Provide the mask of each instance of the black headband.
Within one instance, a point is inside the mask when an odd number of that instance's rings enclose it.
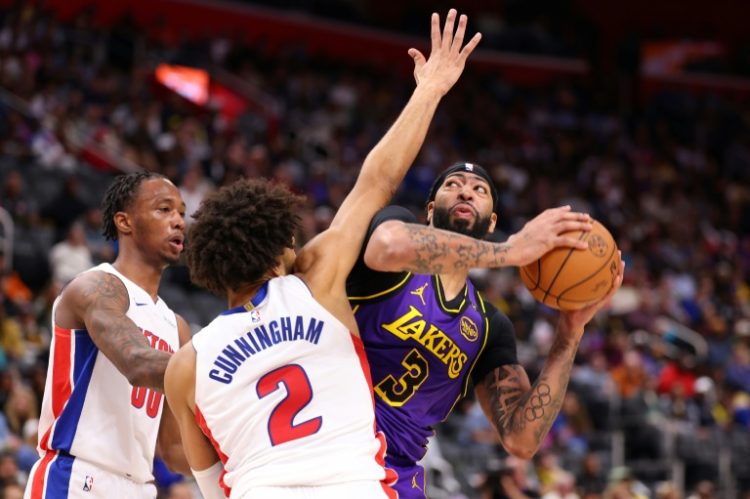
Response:
[[[498,198],[498,194],[495,185],[487,171],[479,165],[471,163],[456,163],[445,170],[436,178],[430,190],[428,202],[434,201],[437,192],[447,177],[455,173],[460,172],[472,173],[484,179],[489,185],[493,203],[493,211],[494,211]]]

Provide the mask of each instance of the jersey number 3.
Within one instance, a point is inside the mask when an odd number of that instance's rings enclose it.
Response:
[[[272,446],[278,445],[314,434],[319,431],[322,423],[322,417],[317,417],[294,425],[294,418],[312,400],[313,392],[305,370],[297,364],[290,364],[274,370],[266,374],[259,379],[256,390],[259,398],[263,398],[279,389],[280,385],[284,385],[287,393],[286,397],[277,404],[271,413],[268,424],[268,432]]]
[[[417,349],[412,349],[402,361],[401,365],[406,368],[406,372],[397,379],[390,374],[374,387],[374,391],[391,406],[400,407],[410,399],[421,385],[427,378],[429,374],[428,363],[426,359],[421,355]]]

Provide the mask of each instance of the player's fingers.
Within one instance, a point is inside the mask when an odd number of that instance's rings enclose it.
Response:
[[[576,237],[562,236],[555,238],[556,246],[561,247],[561,246],[574,248],[583,250],[588,248],[588,243],[579,239]]]
[[[442,40],[442,47],[447,50],[450,49],[450,46],[452,38],[457,11],[454,9],[450,9],[448,13],[443,31]]]
[[[479,43],[482,37],[481,33],[477,32],[471,39],[461,51],[460,54],[461,58],[465,61]]]
[[[438,13],[433,13],[431,17],[431,50],[433,53],[437,51],[440,46],[441,42],[440,25],[440,18]]]
[[[592,230],[593,226],[590,222],[576,221],[572,221],[568,220],[566,221],[561,221],[555,224],[555,229],[559,231],[559,233],[570,231],[588,231]]]
[[[467,15],[460,15],[459,20],[458,27],[453,38],[451,49],[453,53],[459,53],[461,49],[463,43],[465,31],[467,23]]]

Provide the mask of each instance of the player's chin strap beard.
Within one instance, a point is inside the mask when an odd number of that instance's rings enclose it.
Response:
[[[446,208],[436,206],[433,210],[432,217],[432,225],[436,228],[450,231],[478,239],[482,239],[486,238],[488,233],[491,222],[491,217],[484,217],[477,215],[476,220],[472,226],[468,226],[468,221],[460,220],[463,223],[452,222],[450,216],[450,211]]]

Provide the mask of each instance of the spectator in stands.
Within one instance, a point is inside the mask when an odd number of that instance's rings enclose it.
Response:
[[[597,454],[593,452],[589,452],[583,459],[581,463],[581,468],[578,474],[576,481],[579,493],[583,498],[591,495],[595,495],[603,493],[607,485],[605,474],[602,469],[601,460]]]
[[[191,216],[198,208],[205,195],[212,191],[213,187],[211,183],[204,178],[203,169],[200,164],[195,163],[187,169],[179,186],[180,193],[185,203],[186,209],[186,224],[190,225],[192,221]]]
[[[102,232],[102,213],[100,207],[92,207],[87,210],[83,216],[83,225],[85,234],[86,244],[91,253],[92,258],[94,265],[113,261],[115,255],[113,243],[105,238]]]
[[[483,482],[479,488],[479,499],[531,499],[541,497],[537,481],[529,462],[509,455],[505,460],[494,463],[490,463],[490,467]]]
[[[32,391],[22,382],[16,382],[13,387],[3,409],[6,416],[9,429],[17,436],[21,436],[26,422],[33,419],[36,419],[39,413],[39,409]]]
[[[21,486],[21,487],[25,485],[28,476],[23,472],[19,470],[16,461],[15,456],[12,450],[5,450],[0,453],[0,483],[4,486],[10,484],[15,484]]]
[[[636,350],[630,350],[625,352],[622,363],[612,370],[611,375],[621,397],[628,399],[640,395],[645,388],[648,380],[648,375],[645,370],[642,361],[640,352]]]
[[[25,227],[30,227],[38,224],[38,206],[36,202],[26,189],[25,182],[19,171],[12,169],[5,178],[2,189],[2,195],[0,195],[0,206],[8,211],[15,223]]]
[[[54,245],[50,252],[50,265],[52,269],[53,279],[58,283],[63,286],[79,274],[93,266],[92,256],[91,252],[86,243],[85,233],[82,222],[77,222],[69,227],[67,234],[66,239]]]

